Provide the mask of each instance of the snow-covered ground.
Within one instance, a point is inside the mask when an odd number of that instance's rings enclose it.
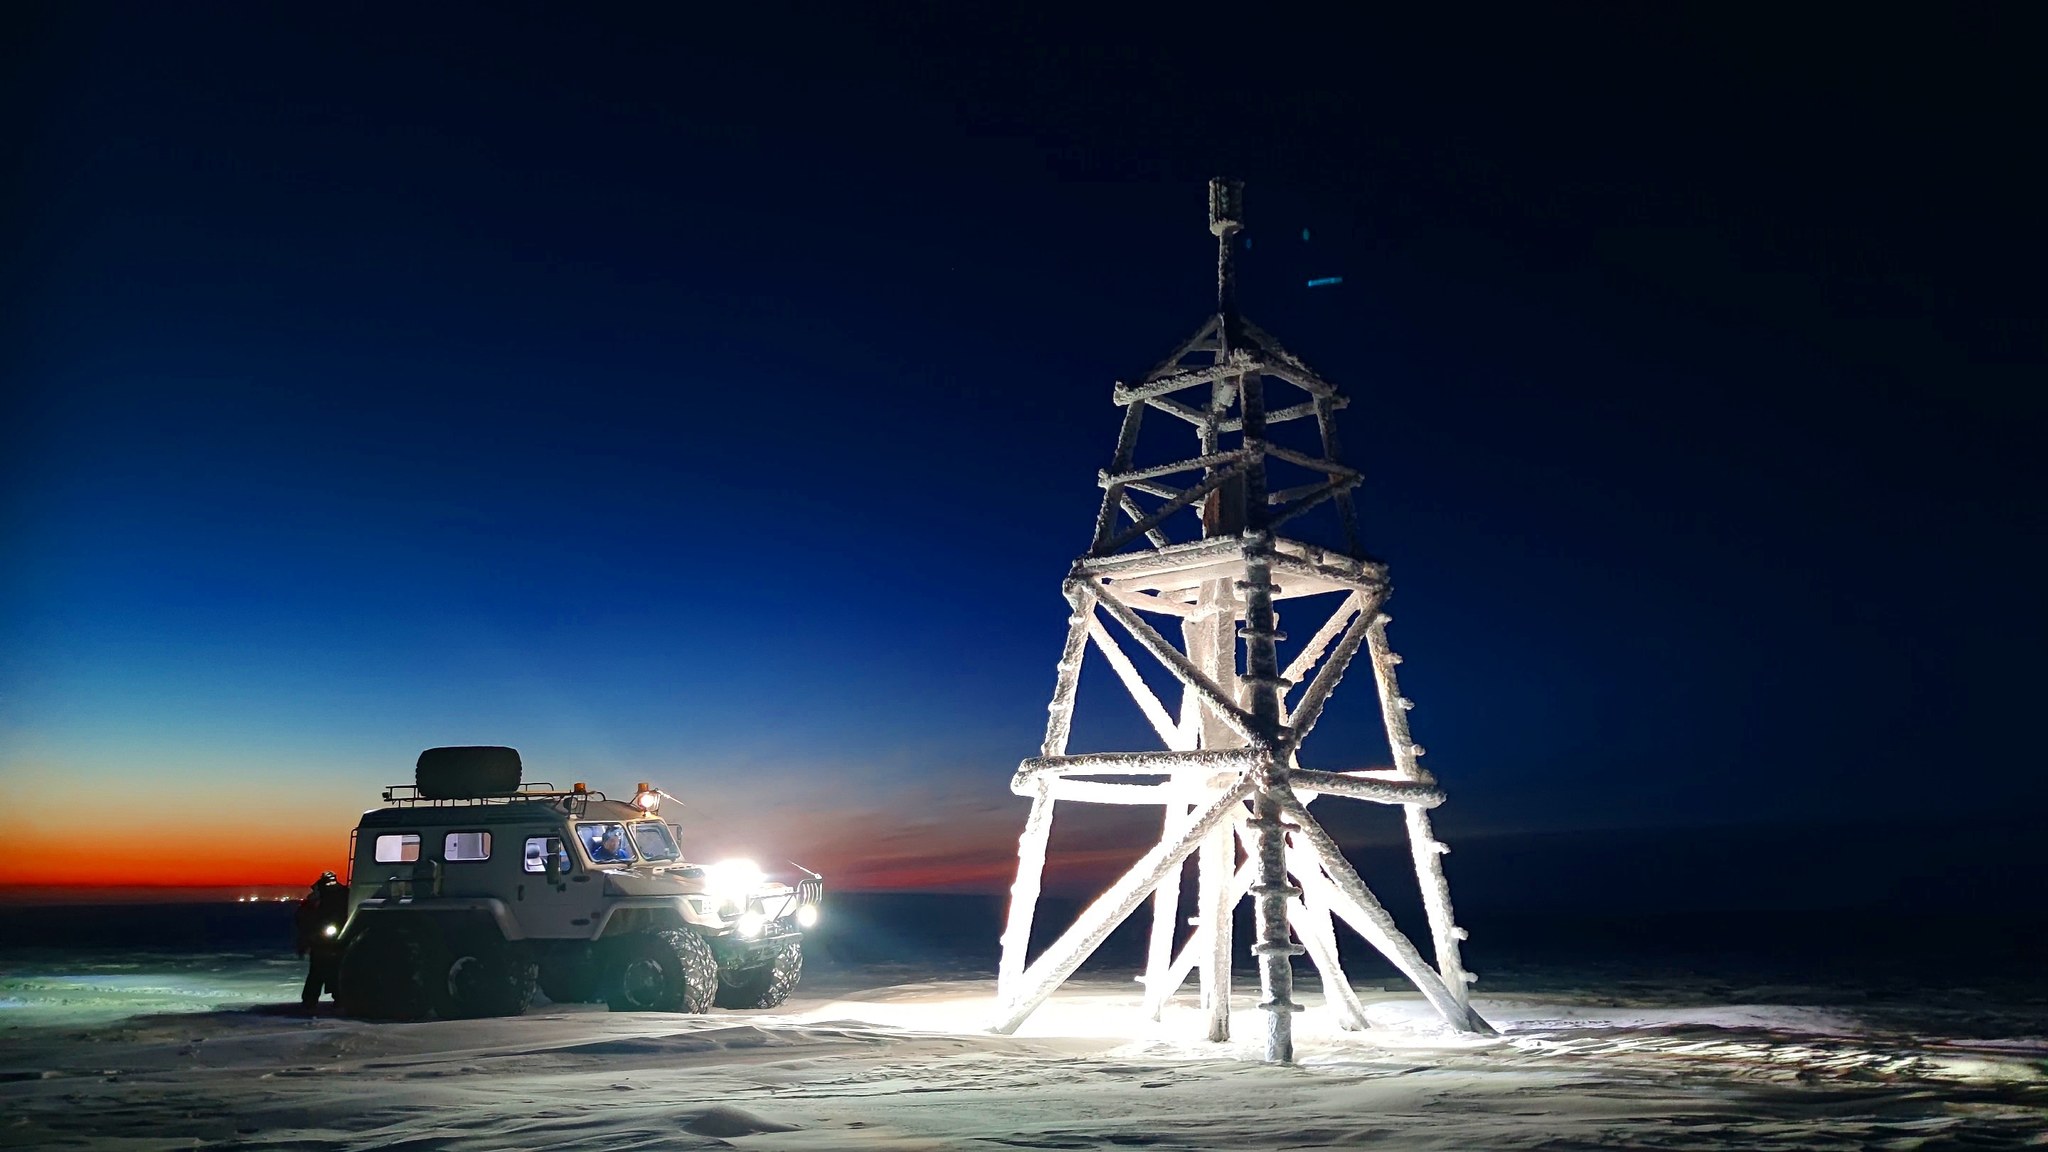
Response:
[[[1259,1026],[1244,988],[1238,1043],[1224,1050],[1192,1040],[1194,1007],[1180,1003],[1159,1026],[1139,1022],[1134,982],[1084,975],[1011,1038],[979,1030],[992,1005],[992,981],[962,972],[816,964],[784,1011],[691,1016],[610,1014],[600,1006],[538,1007],[522,1019],[377,1025],[297,1012],[301,967],[287,958],[227,954],[130,957],[13,953],[0,958],[0,1147],[402,1149],[693,1148],[804,1149],[1117,1148],[1976,1148],[2048,1146],[2048,1037],[1970,1028],[1971,1039],[1911,1025],[1910,1005],[1889,1004],[1883,1014],[1782,1003],[1701,1005],[1694,988],[1501,994],[1478,1002],[1504,1035],[1485,1041],[1441,1032],[1414,992],[1361,988],[1376,1027],[1358,1035],[1333,1031],[1311,980],[1303,981],[1297,1068],[1251,1063]]]

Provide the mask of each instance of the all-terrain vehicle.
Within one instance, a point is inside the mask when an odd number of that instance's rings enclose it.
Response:
[[[658,815],[662,791],[642,782],[631,800],[613,800],[579,782],[567,790],[524,781],[518,751],[501,747],[430,748],[419,756],[414,784],[387,787],[384,807],[365,812],[350,841],[350,916],[342,931],[337,999],[346,1015],[386,1019],[515,1015],[526,1010],[537,987],[556,1003],[604,1000],[612,1009],[702,1013],[712,1007],[767,1008],[781,1003],[801,978],[803,931],[818,918],[824,883],[806,869],[794,886],[769,879],[750,861],[692,864],[679,851],[677,830]]]

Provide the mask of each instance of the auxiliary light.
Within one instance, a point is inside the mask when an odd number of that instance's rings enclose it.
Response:
[[[748,859],[731,859],[709,866],[706,877],[710,894],[722,903],[744,904],[762,882],[763,874],[758,864]]]

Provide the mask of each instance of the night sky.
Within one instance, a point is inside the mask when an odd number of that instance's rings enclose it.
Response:
[[[0,606],[0,884],[299,884],[339,862],[352,820],[430,744],[512,743],[537,778],[620,789],[650,778],[681,796],[694,844],[789,854],[854,888],[1004,887],[1023,810],[1006,782],[1038,742],[1065,619],[1058,583],[1087,540],[1118,420],[1109,390],[1166,355],[1214,304],[1204,180],[1246,181],[1245,310],[1353,398],[1342,424],[1369,549],[1393,566],[1395,643],[1451,838],[1738,825],[1891,827],[2040,811],[2045,291],[2042,28],[2025,6],[1813,11],[1550,4],[1444,16],[1118,18],[1096,10],[780,7],[749,15],[695,6],[10,5],[5,20],[6,293],[0,307]],[[1307,758],[1340,769],[1385,762],[1368,680],[1337,694]],[[1079,747],[1143,746],[1146,730],[1098,662],[1085,673]],[[135,832],[87,858],[63,849],[77,824],[23,799],[85,791]],[[1116,847],[1082,827],[1071,860]]]

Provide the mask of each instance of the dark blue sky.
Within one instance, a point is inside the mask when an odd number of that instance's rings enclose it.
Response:
[[[1704,8],[1548,8],[1446,18],[1180,17],[1178,24],[934,6],[855,16],[824,6],[710,17],[683,8],[56,6],[12,9],[0,588],[0,773],[34,787],[97,773],[173,796],[199,781],[268,790],[315,826],[340,825],[429,743],[513,742],[544,775],[676,779],[727,812],[763,786],[802,800],[816,826],[926,799],[1007,853],[1009,770],[1036,746],[1064,617],[1058,579],[1085,542],[1115,431],[1110,382],[1143,371],[1201,322],[1212,286],[1201,182],[1219,173],[1247,180],[1246,310],[1354,398],[1343,424],[1370,547],[1394,566],[1394,640],[1454,828],[1507,830],[1919,815],[1928,783],[1999,811],[2039,802],[2044,240],[2037,21],[2021,6],[1800,21]],[[1379,758],[1376,708],[1350,684],[1309,751],[1335,767]],[[1137,741],[1097,669],[1084,742]]]

